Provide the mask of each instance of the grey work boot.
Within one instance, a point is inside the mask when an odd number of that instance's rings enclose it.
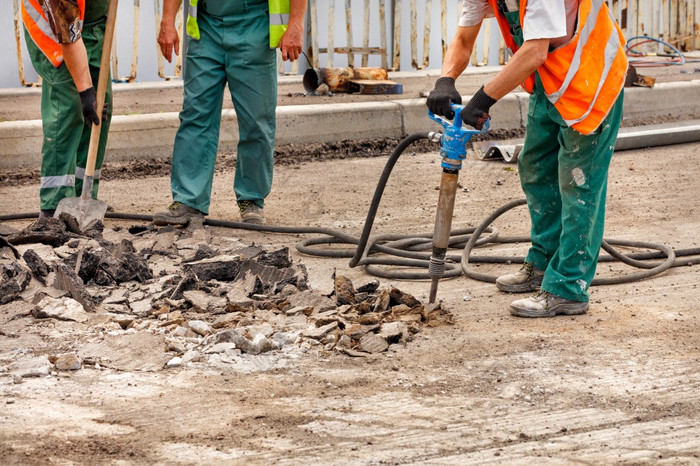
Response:
[[[266,220],[264,216],[264,212],[262,207],[260,207],[252,201],[239,201],[238,204],[240,211],[241,218],[244,223],[257,224],[265,224]]]
[[[525,262],[518,272],[501,276],[497,278],[496,285],[498,289],[505,292],[518,293],[533,291],[538,289],[542,282],[544,274],[542,270],[535,268],[533,264]]]
[[[167,211],[156,213],[153,217],[153,221],[154,225],[159,226],[173,225],[176,226],[184,226],[188,224],[192,218],[204,218],[204,214],[200,211],[179,202],[174,202],[169,206]]]
[[[514,301],[510,305],[510,313],[515,316],[522,317],[553,317],[558,314],[571,315],[585,314],[589,306],[589,302],[574,301],[554,295],[545,291],[541,290],[538,293],[531,297]]]

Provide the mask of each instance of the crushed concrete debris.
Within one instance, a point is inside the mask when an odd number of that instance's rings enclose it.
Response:
[[[44,296],[39,302],[31,311],[32,316],[38,319],[52,318],[60,320],[65,320],[83,323],[88,320],[88,315],[81,304],[70,297],[54,298],[50,296]]]
[[[334,288],[329,296],[308,288],[306,267],[294,263],[287,248],[270,251],[256,245],[250,246],[206,226],[156,229],[151,226],[114,227],[106,230],[100,222],[91,225],[88,231],[80,232],[69,218],[36,220],[24,230],[0,230],[0,299],[4,306],[12,301],[16,318],[29,320],[24,327],[30,331],[48,319],[63,322],[61,329],[70,329],[71,335],[79,335],[73,348],[55,348],[50,359],[40,353],[13,360],[9,372],[18,378],[50,375],[54,371],[71,371],[83,368],[152,371],[182,367],[244,365],[261,368],[280,367],[286,359],[297,358],[310,351],[333,351],[353,357],[376,355],[391,350],[392,345],[407,345],[424,326],[451,325],[453,316],[438,304],[427,305],[395,287],[383,288],[377,279],[356,287],[349,278],[334,273]],[[4,372],[3,363],[11,360],[0,354],[0,373]]]

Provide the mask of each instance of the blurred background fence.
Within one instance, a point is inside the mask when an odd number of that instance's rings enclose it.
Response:
[[[360,66],[383,67],[393,71],[439,69],[447,46],[456,29],[461,7],[460,0],[309,0],[306,19],[305,51],[312,67],[331,67]],[[635,54],[641,57],[656,54],[676,56],[680,53],[700,49],[700,0],[605,0],[620,23],[628,39],[646,35],[650,40],[636,40]],[[112,69],[114,80],[122,82],[151,81],[179,79],[183,62],[179,56],[171,65],[165,62],[157,47],[156,40],[163,0],[122,0],[119,6],[116,39],[114,43]],[[28,59],[19,11],[20,0],[4,0],[0,17],[0,34],[8,46],[2,53],[4,66],[0,68],[0,88],[38,85],[39,80]],[[473,66],[504,64],[507,59],[499,29],[494,19],[484,22],[471,61]],[[303,56],[296,64],[278,62],[280,74],[300,74],[310,65]],[[176,24],[182,29],[182,11]]]

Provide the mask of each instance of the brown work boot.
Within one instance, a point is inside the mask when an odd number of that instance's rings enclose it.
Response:
[[[194,218],[204,218],[204,214],[200,211],[179,202],[174,202],[169,206],[167,211],[156,213],[153,217],[153,221],[154,225],[159,226],[173,225],[176,226],[185,226]]]
[[[534,267],[534,264],[525,262],[518,272],[501,276],[497,278],[496,285],[498,289],[505,292],[518,293],[533,291],[538,289],[543,281],[544,271]]]
[[[557,296],[542,290],[531,297],[514,301],[510,305],[510,313],[515,316],[532,318],[541,317],[553,317],[558,314],[569,315],[577,315],[586,313],[589,306],[588,302],[575,301]]]
[[[244,223],[257,224],[265,224],[266,220],[264,216],[263,208],[259,206],[252,201],[239,201],[238,204],[240,211],[241,218]]]

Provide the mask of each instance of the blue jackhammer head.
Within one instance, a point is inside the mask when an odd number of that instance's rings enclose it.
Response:
[[[489,120],[485,123],[482,130],[471,130],[462,126],[461,112],[465,106],[452,103],[451,108],[454,112],[455,116],[453,122],[444,117],[433,114],[429,109],[428,111],[429,117],[443,126],[445,130],[441,138],[441,154],[443,158],[442,167],[447,169],[460,170],[462,165],[462,160],[466,159],[466,144],[472,136],[479,134],[484,134],[488,131],[489,125]]]

